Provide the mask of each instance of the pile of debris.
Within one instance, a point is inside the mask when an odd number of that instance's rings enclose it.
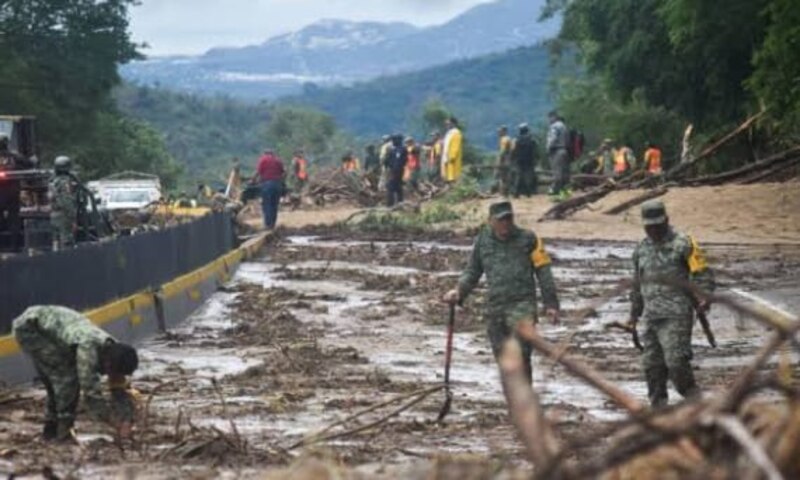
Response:
[[[379,178],[364,173],[346,172],[339,168],[330,168],[317,173],[309,183],[305,190],[305,195],[313,205],[320,206],[337,203],[348,203],[364,207],[373,207],[382,203],[385,199],[384,186]],[[407,183],[405,187],[406,196],[418,202],[431,200],[449,191],[449,186],[425,180],[420,180],[414,189]]]
[[[628,419],[614,424],[595,438],[581,438],[580,443],[590,445],[604,438],[613,438],[610,447],[592,458],[576,462],[570,455],[579,445],[561,445],[543,411],[536,388],[531,389],[526,379],[519,344],[512,340],[506,345],[501,360],[501,373],[512,420],[525,446],[527,455],[536,466],[536,478],[594,478],[617,479],[650,478],[779,479],[800,477],[800,390],[792,384],[792,373],[788,361],[782,362],[777,374],[761,372],[772,355],[782,348],[797,348],[796,335],[800,328],[799,319],[780,312],[744,305],[724,296],[714,296],[713,299],[771,328],[773,332],[753,360],[727,390],[718,395],[687,401],[674,407],[651,411],[586,363],[565,353],[566,349],[549,343],[540,336],[532,325],[522,326],[517,330],[520,337],[530,342],[535,350],[556,362],[567,372],[599,391],[628,413]],[[766,391],[780,395],[780,400],[754,398]]]
[[[377,189],[377,180],[375,183],[367,176],[344,171],[340,168],[331,168],[317,173],[310,181],[306,189],[306,194],[316,206],[323,206],[329,204],[346,202],[365,207],[375,206],[381,202],[383,198]]]

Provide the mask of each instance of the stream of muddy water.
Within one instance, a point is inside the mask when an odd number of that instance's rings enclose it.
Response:
[[[261,259],[243,264],[229,286],[214,296],[180,328],[145,343],[141,349],[141,369],[135,382],[149,403],[139,442],[119,449],[102,429],[85,421],[79,424],[83,447],[50,447],[37,440],[42,394],[29,390],[33,402],[1,407],[0,436],[3,447],[16,449],[0,463],[0,468],[37,472],[44,464],[88,478],[125,474],[139,478],[208,477],[258,477],[262,471],[287,465],[298,455],[320,455],[345,464],[364,477],[409,478],[422,475],[433,457],[470,454],[502,468],[528,469],[507,416],[497,369],[480,319],[481,290],[459,312],[453,360],[453,409],[444,426],[434,423],[444,395],[439,391],[401,414],[365,432],[299,448],[292,448],[298,441],[359,410],[442,382],[445,339],[446,309],[437,298],[455,283],[470,250],[469,238],[454,237],[447,241],[352,241],[335,234],[326,237],[288,236],[267,246]],[[605,329],[604,324],[628,319],[627,293],[607,297],[630,272],[631,243],[559,241],[550,244],[564,315],[561,326],[539,325],[544,336],[555,343],[568,339],[569,353],[581,357],[634,397],[647,401],[637,353],[628,335]],[[789,247],[748,247],[718,245],[708,249],[723,289],[734,289],[747,297],[789,311],[798,311],[799,252]],[[534,381],[550,418],[564,439],[581,440],[626,416],[608,400],[549,361],[534,356]],[[698,381],[709,395],[729,383],[764,339],[764,329],[717,305],[709,314],[720,346],[710,349],[700,328],[695,329],[693,343]],[[388,413],[389,407],[351,423],[355,428]],[[589,455],[603,446],[602,440],[575,451],[576,456]],[[671,401],[680,401],[676,392],[670,391]]]

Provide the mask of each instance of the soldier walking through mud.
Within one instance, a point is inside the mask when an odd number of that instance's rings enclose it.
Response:
[[[75,235],[77,228],[78,207],[77,202],[77,185],[70,174],[71,166],[71,158],[64,156],[58,156],[54,164],[54,174],[50,181],[48,191],[51,209],[50,219],[54,251],[74,246],[76,240]]]
[[[683,398],[699,394],[691,364],[691,339],[695,310],[705,313],[711,307],[707,300],[699,298],[669,282],[691,282],[705,292],[713,292],[715,285],[713,273],[709,268],[702,252],[693,238],[672,229],[663,202],[654,199],[642,205],[642,218],[647,237],[636,248],[633,255],[634,276],[631,297],[631,326],[635,329],[640,318],[639,336],[643,345],[642,363],[647,384],[650,403],[654,407],[664,406],[668,403],[667,382],[669,378]]]
[[[475,240],[468,265],[459,280],[457,287],[444,295],[443,300],[451,305],[462,303],[477,285],[481,277],[486,273],[488,292],[483,314],[488,326],[488,334],[494,355],[498,357],[505,341],[512,336],[517,338],[521,346],[528,379],[532,382],[531,344],[515,336],[515,329],[520,322],[538,323],[536,287],[538,281],[547,317],[554,323],[559,322],[559,302],[551,267],[551,260],[545,249],[543,241],[534,232],[524,230],[515,225],[511,202],[501,202],[490,205],[488,225],[483,227]]]
[[[81,393],[85,409],[94,419],[106,422],[114,426],[121,437],[130,436],[136,409],[135,395],[130,389],[126,378],[138,368],[138,355],[133,347],[116,341],[112,336],[94,325],[79,312],[59,306],[35,306],[29,308],[13,321],[13,335],[23,351],[30,356],[47,393],[45,421],[43,435],[45,439],[62,441],[74,438],[73,427]],[[100,378],[104,375],[108,376],[108,392],[105,392]]]

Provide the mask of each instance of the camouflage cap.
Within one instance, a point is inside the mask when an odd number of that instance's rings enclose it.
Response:
[[[491,218],[499,220],[513,215],[513,210],[511,202],[505,201],[501,202],[492,204],[489,208],[489,213]]]
[[[660,225],[667,222],[666,208],[663,202],[659,200],[652,200],[643,204],[641,208],[643,224],[646,226],[653,225]]]

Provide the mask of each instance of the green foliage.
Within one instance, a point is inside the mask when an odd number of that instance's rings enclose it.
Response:
[[[308,108],[285,106],[277,106],[271,114],[271,118],[266,130],[266,139],[269,145],[276,149],[283,158],[290,158],[295,150],[302,149],[312,161],[312,165],[333,164],[337,161],[347,152],[352,150],[352,141],[339,130],[333,118],[327,114]]]
[[[480,185],[477,178],[475,176],[467,175],[462,175],[460,179],[441,197],[439,201],[445,204],[452,205],[461,203],[467,200],[478,198],[481,194]]]
[[[800,56],[799,41],[800,3],[790,0],[734,0],[723,2],[712,0],[548,0],[544,16],[563,11],[564,21],[557,45],[565,43],[576,46],[589,78],[559,83],[559,105],[567,118],[591,133],[590,146],[602,136],[618,137],[631,144],[648,138],[676,150],[680,141],[680,123],[694,123],[696,132],[718,132],[728,130],[759,108],[759,103],[770,108],[769,113],[784,131],[790,131],[798,122],[797,110],[800,105]],[[748,158],[764,137],[755,136],[750,139],[753,144],[743,146],[740,156]],[[604,132],[596,132],[596,125],[602,125]]]
[[[156,88],[131,86],[126,84],[115,90],[115,96],[119,108],[128,115],[146,122],[163,133],[167,149],[186,169],[189,179],[209,182],[223,180],[227,175],[233,158],[240,158],[244,166],[253,164],[265,145],[266,125],[272,115],[268,104],[248,104],[223,97],[200,97],[190,94],[176,93]]]
[[[419,138],[426,137],[440,122],[443,111],[453,112],[468,129],[467,138],[477,146],[494,149],[496,143],[495,130],[501,124],[535,123],[539,119],[544,119],[552,104],[548,94],[550,74],[550,54],[545,47],[527,47],[407,74],[384,78],[352,86],[329,89],[307,89],[303,95],[287,99],[285,103],[310,106],[332,114],[343,127],[362,138],[378,139],[381,135],[401,131]]]
[[[179,169],[165,151],[158,136],[149,128],[120,116],[113,106],[110,95],[112,89],[119,81],[117,66],[139,57],[128,31],[128,9],[136,0],[110,0],[99,2],[92,0],[8,0],[0,3],[0,63],[4,71],[0,85],[0,103],[3,114],[24,114],[38,116],[39,155],[45,165],[56,155],[65,154],[73,157],[85,176],[91,177],[103,175],[122,169],[138,169],[165,175],[167,183],[174,181]]]
[[[390,212],[372,212],[350,227],[360,231],[377,232],[422,232],[435,226],[460,220],[462,216],[459,212],[455,211],[448,205],[441,201],[435,201],[423,207],[421,211],[415,212],[400,211]]]
[[[777,119],[779,128],[784,132],[800,135],[800,8],[796,0],[773,0],[763,14],[769,24],[764,41],[754,58],[755,70],[749,82],[750,87],[769,110],[773,118]]]
[[[626,144],[639,154],[640,161],[647,142],[653,142],[663,149],[665,162],[676,159],[680,154],[678,141],[681,137],[685,126],[677,114],[663,107],[653,107],[637,96],[626,103],[617,102],[609,95],[601,79],[593,77],[578,79],[560,79],[558,86],[558,102],[560,111],[570,122],[570,126],[580,129],[585,134],[587,147],[592,150],[606,138]]]
[[[245,168],[252,167],[265,147],[273,147],[286,162],[298,148],[303,148],[313,164],[333,162],[349,149],[352,142],[340,131],[331,117],[311,109],[269,105],[265,102],[252,104],[221,96],[205,97],[153,88],[125,85],[116,90],[115,96],[120,109],[131,116],[143,120],[163,132],[168,151],[187,169],[187,182],[195,180],[209,182],[225,180],[231,165],[231,159],[239,158]]]

